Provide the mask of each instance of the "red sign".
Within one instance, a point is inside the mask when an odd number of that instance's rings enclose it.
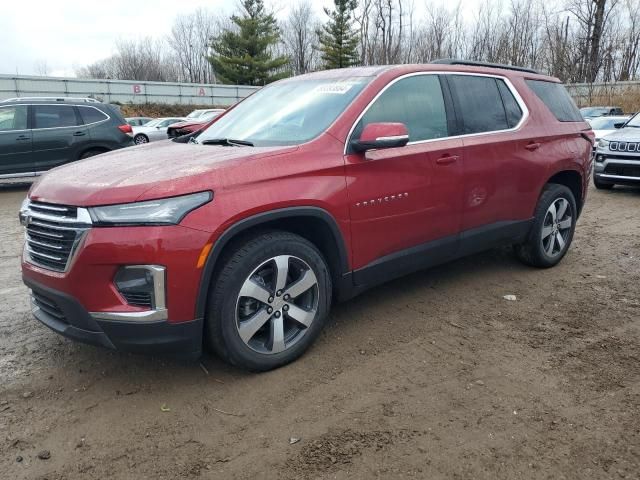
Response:
[[[136,94],[140,94],[142,90],[141,87],[142,86],[138,84],[134,84],[133,87],[133,93]]]
[[[203,87],[200,87],[198,91],[198,95],[200,96],[204,96],[206,95],[205,90]]]

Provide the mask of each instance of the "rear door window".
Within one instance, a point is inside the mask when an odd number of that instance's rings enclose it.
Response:
[[[107,115],[96,108],[92,107],[79,106],[78,109],[81,115],[84,125],[95,123],[106,120],[109,118]]]
[[[27,130],[27,111],[28,107],[25,105],[16,105],[12,106],[0,107],[0,131],[23,130]]]
[[[34,129],[49,128],[55,128],[77,126],[81,123],[77,119],[74,107],[70,105],[34,105],[33,107]]]
[[[559,122],[582,122],[583,118],[574,102],[562,84],[546,81],[526,79],[526,82],[533,92],[540,98],[553,114]]]
[[[448,136],[447,119],[443,94],[438,75],[417,75],[399,80],[384,91],[375,101],[366,112],[355,128],[353,138],[359,138],[366,124],[383,122],[404,123],[408,129],[411,142],[440,138]]]
[[[508,127],[513,128],[519,123],[523,115],[523,111],[511,91],[503,80],[497,79],[496,80],[505,110]]]
[[[502,98],[495,78],[467,75],[450,75],[450,81],[458,101],[458,113],[462,120],[462,134],[470,134],[503,130],[510,128]]]

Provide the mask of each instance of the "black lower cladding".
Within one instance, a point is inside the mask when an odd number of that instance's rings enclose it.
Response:
[[[35,306],[34,315],[39,321],[54,331],[68,338],[93,345],[119,350],[138,353],[170,355],[181,358],[194,359],[199,358],[202,352],[203,319],[177,323],[170,323],[166,321],[148,322],[95,320],[76,299],[66,294],[45,286],[23,276],[23,281],[32,291]]]

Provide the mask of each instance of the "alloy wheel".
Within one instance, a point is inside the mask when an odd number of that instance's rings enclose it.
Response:
[[[279,255],[269,259],[256,268],[245,280],[240,290],[236,303],[236,327],[242,341],[251,349],[262,354],[277,354],[290,348],[304,336],[315,319],[319,302],[319,289],[317,277],[310,266],[303,260],[297,257],[288,255]]]
[[[561,197],[552,202],[547,211],[544,219],[541,237],[542,246],[545,253],[550,257],[555,257],[561,254],[564,250],[571,234],[571,230],[573,223],[572,210],[570,202],[566,199]]]

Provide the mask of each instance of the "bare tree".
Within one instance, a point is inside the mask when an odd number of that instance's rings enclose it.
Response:
[[[212,67],[207,58],[210,54],[210,48],[211,40],[221,31],[219,19],[206,10],[201,8],[189,14],[183,14],[176,17],[171,32],[168,37],[167,41],[179,66],[181,80],[193,83],[214,83],[215,77]]]
[[[281,27],[283,41],[285,49],[285,53],[291,60],[291,69],[296,75],[310,72],[318,67],[318,53],[315,47],[318,43],[317,31],[319,30],[319,22],[314,13],[313,6],[309,0],[302,0],[292,7],[286,19]]]

